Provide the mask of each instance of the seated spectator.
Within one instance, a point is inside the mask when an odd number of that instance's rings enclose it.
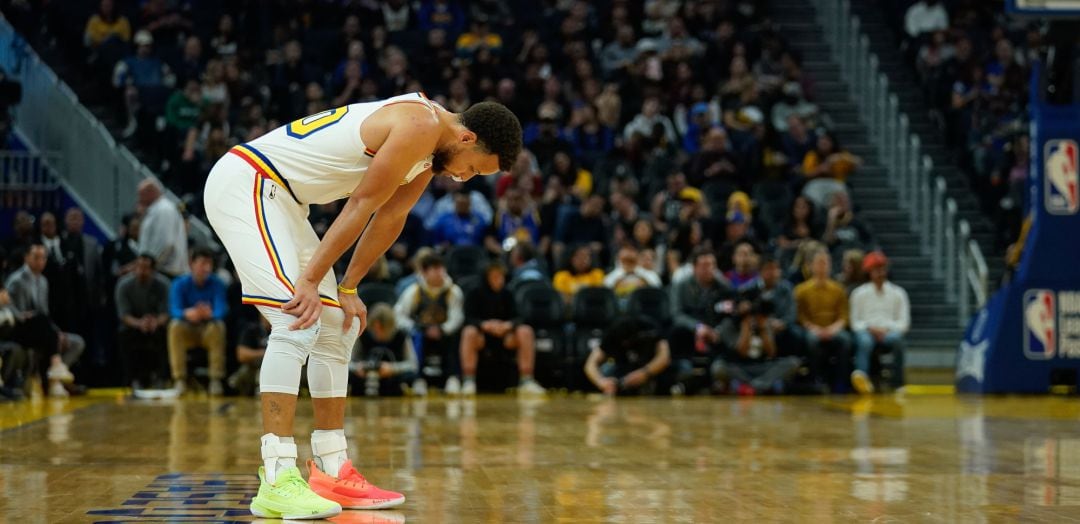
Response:
[[[842,191],[847,192],[844,184],[849,176],[863,163],[861,158],[842,149],[837,143],[835,138],[830,133],[822,133],[818,136],[815,148],[804,156],[802,167],[802,174],[807,182],[803,188],[802,194],[811,200],[816,206],[823,207],[830,202],[832,194]]]
[[[736,290],[754,282],[758,277],[758,256],[755,246],[750,241],[740,241],[735,244],[735,248],[732,257],[732,268],[725,273],[725,277]]]
[[[152,96],[159,95],[161,90],[172,86],[175,80],[168,66],[153,54],[154,39],[149,31],[141,30],[134,35],[134,42],[137,48],[136,54],[123,59],[116,64],[113,73],[113,86],[120,89],[123,94],[129,122],[123,133],[128,138],[137,130],[139,113],[145,101]]]
[[[259,391],[259,383],[261,366],[266,350],[271,329],[270,323],[263,315],[259,315],[257,322],[249,322],[240,332],[236,348],[236,357],[240,367],[227,380],[228,385],[240,395],[247,396],[256,395]]]
[[[673,323],[671,338],[673,344],[677,385],[682,385],[689,377],[694,365],[694,360],[704,359],[711,360],[721,342],[717,329],[724,317],[731,314],[735,295],[730,286],[717,270],[716,255],[710,250],[699,248],[694,251],[689,259],[692,267],[692,277],[673,281],[670,292]]]
[[[458,37],[456,42],[457,56],[470,63],[480,50],[485,50],[496,55],[501,53],[503,45],[502,37],[497,33],[491,32],[489,22],[486,16],[481,18],[473,18],[470,31],[463,33]]]
[[[599,57],[602,71],[605,78],[617,78],[626,74],[627,69],[635,63],[638,55],[637,44],[633,27],[629,24],[619,25],[615,35],[615,39],[602,48]]]
[[[781,148],[786,158],[788,159],[789,167],[794,167],[801,164],[802,161],[810,151],[814,148],[816,141],[807,128],[807,124],[800,118],[796,115],[790,115],[787,120],[786,131],[781,134]]]
[[[785,276],[785,279],[793,285],[791,286],[796,286],[811,278],[811,264],[813,256],[819,251],[828,249],[823,243],[815,240],[806,240],[801,242],[796,250]]]
[[[401,293],[394,308],[398,326],[412,335],[422,369],[430,366],[438,370],[446,378],[445,389],[448,394],[460,393],[460,382],[457,376],[459,372],[457,362],[458,349],[454,339],[464,322],[464,300],[463,293],[446,272],[443,260],[439,255],[432,253],[419,259],[419,273],[417,281]],[[426,394],[427,388],[426,378],[419,376],[413,384],[414,393],[421,396]]]
[[[509,187],[499,202],[499,207],[496,213],[495,219],[485,239],[485,243],[489,252],[500,254],[521,242],[526,242],[536,245],[540,240],[540,215],[529,197],[522,189],[515,187]]]
[[[101,0],[98,11],[88,19],[84,33],[84,42],[87,47],[95,49],[110,40],[114,39],[119,42],[126,43],[131,40],[131,27],[127,18],[121,14],[117,14],[113,0]]]
[[[553,286],[555,290],[561,293],[566,303],[571,305],[574,296],[578,290],[584,287],[599,287],[603,285],[604,277],[603,271],[595,265],[593,258],[592,251],[588,246],[580,245],[573,249],[567,261],[566,267],[555,274],[553,280]]]
[[[799,195],[792,202],[788,217],[777,240],[778,247],[785,251],[794,251],[803,240],[820,238],[820,228],[816,218],[813,203],[806,197]]]
[[[629,140],[636,134],[646,138],[653,135],[655,126],[660,126],[668,143],[672,144],[679,143],[672,120],[661,112],[660,100],[655,97],[648,97],[643,101],[641,112],[628,123],[624,129],[624,139]]]
[[[837,192],[832,195],[831,204],[827,213],[827,220],[822,238],[833,254],[838,255],[849,249],[867,249],[873,241],[872,235],[866,223],[856,216],[851,207],[850,198],[846,192]]]
[[[437,222],[445,215],[454,213],[457,209],[456,194],[461,193],[468,194],[470,212],[478,215],[485,224],[490,224],[494,214],[490,203],[482,192],[465,189],[461,183],[453,181],[447,177],[436,177],[433,181],[433,185],[438,185],[447,192],[432,203],[429,212],[420,215],[424,217],[424,227],[430,231],[434,229]]]
[[[611,238],[609,223],[603,213],[605,201],[601,195],[592,195],[582,201],[577,209],[564,213],[556,228],[555,240],[554,259],[559,259],[565,252],[566,246],[584,246],[590,249],[591,253],[602,260],[606,253],[606,247]]]
[[[369,317],[370,327],[362,333],[357,342],[349,367],[352,374],[350,381],[355,395],[361,390],[365,396],[400,396],[405,388],[416,380],[419,369],[417,355],[410,336],[407,331],[399,329],[393,309],[388,304],[376,304],[371,310]]]
[[[818,112],[818,106],[806,100],[803,96],[802,88],[798,82],[788,82],[783,85],[782,92],[782,98],[772,106],[771,120],[773,127],[780,133],[786,132],[792,116],[798,117],[803,121],[813,122]]]
[[[22,389],[34,370],[36,361],[42,361],[46,366],[57,359],[56,349],[59,339],[59,333],[46,316],[36,312],[21,312],[12,303],[11,294],[0,284],[0,400],[19,400],[24,397]],[[56,396],[66,395],[65,391]]]
[[[845,376],[850,366],[851,350],[851,339],[846,329],[849,313],[847,296],[842,286],[830,278],[831,268],[831,257],[827,251],[822,250],[815,253],[811,262],[812,278],[796,287],[794,292],[796,301],[798,321],[805,330],[805,342],[815,380],[824,380],[828,378],[835,385],[839,377]],[[835,358],[835,368],[829,368],[828,363],[831,356]],[[854,383],[856,376],[852,375],[851,378]]]
[[[26,253],[23,266],[7,277],[4,287],[10,295],[11,304],[16,312],[17,326],[31,331],[23,341],[13,337],[16,342],[39,351],[39,361],[43,370],[49,365],[44,374],[48,382],[48,391],[49,396],[66,397],[71,391],[74,377],[68,368],[77,363],[85,348],[84,339],[79,335],[60,331],[50,317],[49,294],[50,283],[43,275],[47,258],[45,246],[34,243]]]
[[[488,228],[488,222],[478,213],[472,211],[469,193],[459,192],[454,194],[454,208],[453,212],[443,214],[436,222],[430,232],[431,242],[435,247],[445,248],[449,246],[483,246],[484,235]]]
[[[792,285],[784,279],[780,261],[766,254],[762,260],[759,277],[741,290],[741,294],[770,308],[769,321],[780,355],[803,356],[803,332],[797,321],[796,305]]]
[[[713,361],[711,372],[714,381],[718,384],[727,386],[727,391],[743,396],[750,396],[764,392],[783,393],[785,389],[785,382],[796,372],[802,361],[796,356],[782,356],[779,352],[774,329],[773,307],[758,300],[740,300],[736,308],[736,316],[724,320],[719,331],[719,337],[727,350],[725,354]]]
[[[616,267],[603,279],[604,286],[613,290],[616,296],[621,300],[625,301],[634,290],[646,287],[661,287],[662,283],[658,274],[641,266],[639,262],[640,252],[635,248],[628,245],[619,249]]]
[[[854,334],[856,350],[855,361],[855,370],[852,375],[852,380],[857,392],[864,394],[873,392],[874,388],[869,378],[871,357],[875,346],[893,354],[893,368],[890,376],[892,388],[901,388],[904,384],[904,338],[910,326],[910,305],[906,291],[888,280],[888,260],[883,253],[876,251],[867,255],[863,261],[863,268],[870,276],[871,281],[858,287],[851,293],[850,302],[851,326]]]
[[[658,327],[650,319],[625,316],[618,319],[605,331],[599,347],[592,349],[583,368],[587,377],[604,395],[650,395],[656,393],[658,378],[670,366],[671,358],[668,343],[662,336]]]
[[[549,178],[554,177],[559,178],[563,186],[567,188],[572,195],[584,201],[593,191],[593,177],[591,172],[579,165],[570,152],[559,151],[553,154],[551,163],[547,166],[545,176]]]
[[[177,394],[183,393],[187,384],[187,351],[194,347],[202,347],[208,353],[210,381],[208,391],[211,396],[221,396],[224,392],[222,381],[225,377],[225,327],[223,319],[228,311],[225,284],[213,273],[214,267],[213,254],[205,249],[196,249],[191,256],[190,273],[174,278],[169,296],[171,320],[168,329],[168,349],[171,372]]]
[[[517,242],[509,253],[510,271],[511,282],[517,282],[547,280],[549,278],[543,264],[537,257],[535,247],[531,244],[527,242]]]
[[[132,388],[137,397],[143,388],[154,390],[163,389],[163,383],[168,378],[166,374],[166,327],[170,319],[169,302],[170,281],[155,271],[155,259],[143,253],[136,258],[133,271],[120,279],[115,289],[115,300],[120,324],[117,339],[118,349],[124,364],[124,379]]]
[[[581,160],[585,169],[593,169],[597,163],[614,148],[615,132],[599,121],[596,108],[592,105],[586,105],[582,106],[574,111],[572,120],[566,134],[566,139],[573,145],[575,156]]]
[[[738,156],[729,149],[729,143],[727,135],[722,127],[715,126],[707,130],[703,139],[701,149],[690,158],[686,168],[688,182],[695,187],[700,187],[709,197],[711,204],[718,205],[728,199],[729,195],[743,187],[746,181],[744,176],[739,173],[740,160]]]
[[[843,252],[840,273],[835,277],[836,281],[842,285],[849,296],[854,289],[868,281],[866,274],[863,269],[864,251],[860,249],[850,249]]]
[[[486,348],[495,351],[504,349],[516,352],[519,377],[518,393],[536,395],[546,392],[533,378],[535,359],[535,335],[532,327],[521,323],[517,317],[515,299],[506,288],[506,269],[501,263],[493,262],[485,270],[483,283],[469,292],[465,299],[465,326],[462,331],[460,348],[463,378],[462,395],[476,395],[476,373],[480,352]]]
[[[719,269],[725,273],[733,269],[735,249],[742,243],[750,243],[754,250],[758,251],[757,245],[753,239],[749,214],[739,210],[728,211],[722,230],[723,234],[720,238],[713,238],[714,245],[719,244],[717,251]]]

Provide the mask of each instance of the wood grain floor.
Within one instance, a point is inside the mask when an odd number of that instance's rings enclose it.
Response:
[[[346,513],[333,522],[366,523],[431,522],[447,523],[652,522],[1079,522],[1080,514],[1080,403],[1074,398],[968,398],[948,396],[916,396],[898,400],[893,398],[621,399],[614,401],[578,397],[523,403],[512,397],[484,397],[471,401],[384,399],[351,401],[347,430],[354,462],[376,484],[406,493],[408,500],[398,511]],[[0,455],[0,523],[95,522],[250,522],[247,505],[257,486],[259,422],[254,399],[186,399],[166,403],[102,398],[85,400],[0,405]],[[302,458],[309,456],[310,406],[300,409],[297,427]]]

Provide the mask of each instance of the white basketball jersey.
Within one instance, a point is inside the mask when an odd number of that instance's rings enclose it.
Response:
[[[398,103],[419,103],[428,107],[437,122],[437,111],[442,110],[421,93],[411,93],[376,102],[353,104],[321,112],[292,122],[267,133],[251,142],[234,148],[235,152],[283,179],[298,201],[303,204],[321,204],[348,197],[362,179],[376,152],[364,145],[359,131],[365,119],[383,107]],[[402,185],[409,183],[424,171],[432,167],[432,154],[411,168],[402,181]]]

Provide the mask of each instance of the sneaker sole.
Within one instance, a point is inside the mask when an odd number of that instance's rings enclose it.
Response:
[[[320,513],[314,514],[292,515],[275,511],[253,501],[250,506],[250,510],[254,516],[262,518],[282,519],[291,520],[310,520],[330,518],[341,514],[341,509],[333,509]]]
[[[405,501],[405,497],[372,505],[358,506],[342,504],[342,508],[348,510],[375,510],[393,508],[402,505]]]

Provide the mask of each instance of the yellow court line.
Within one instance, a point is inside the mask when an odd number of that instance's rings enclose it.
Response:
[[[101,396],[94,394],[85,396],[66,399],[35,398],[27,400],[0,404],[0,430],[6,430],[35,422],[54,416],[68,413],[106,401]]]

